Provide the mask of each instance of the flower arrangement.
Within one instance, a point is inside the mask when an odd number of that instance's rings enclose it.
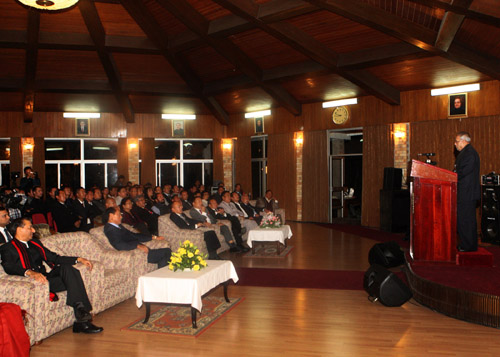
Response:
[[[173,253],[169,265],[169,269],[175,271],[179,270],[183,271],[186,269],[197,271],[207,266],[205,259],[206,255],[201,254],[199,250],[193,243],[186,239],[180,246],[177,252]]]
[[[270,214],[269,215],[265,215],[262,220],[260,226],[260,228],[280,228],[281,224],[281,220],[277,216]]]

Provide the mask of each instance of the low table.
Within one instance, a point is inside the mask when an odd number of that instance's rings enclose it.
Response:
[[[277,255],[281,254],[280,253],[280,243],[286,247],[286,239],[292,238],[292,232],[289,225],[281,225],[281,228],[255,228],[249,231],[247,242],[248,246],[252,248],[252,254],[255,254],[255,246],[253,242],[271,242],[275,241],[277,244]]]
[[[144,302],[146,306],[146,315],[143,323],[147,323],[150,316],[150,303],[163,303],[186,304],[191,305],[192,327],[197,329],[196,318],[196,311],[202,312],[202,296],[220,284],[224,284],[224,297],[228,303],[227,288],[230,279],[236,283],[239,279],[231,261],[207,260],[207,266],[199,271],[180,271],[174,272],[165,267],[139,277],[138,285],[136,295],[136,304],[140,308]]]

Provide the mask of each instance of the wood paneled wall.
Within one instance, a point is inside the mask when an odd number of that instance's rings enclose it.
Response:
[[[154,138],[144,138],[141,142],[141,153],[142,159],[140,183],[144,184],[148,183],[155,184],[155,143]]]
[[[304,221],[325,222],[329,221],[328,213],[329,209],[329,182],[327,142],[327,135],[326,131],[310,131],[304,133],[303,154],[303,191],[302,200],[303,204],[302,211],[302,216]]]
[[[384,167],[390,167],[394,166],[394,152],[393,139],[390,125],[383,125],[379,126],[373,126],[364,128],[363,135],[363,174],[362,197],[362,220],[361,222],[363,226],[376,227],[380,227],[380,196],[379,192],[383,185]]]
[[[41,187],[45,189],[45,149],[44,138],[40,137],[35,137],[34,140],[33,163],[33,170],[37,173],[41,183]]]
[[[235,165],[236,165],[235,172],[235,184],[240,183],[244,192],[252,192],[252,180],[251,157],[251,137],[241,137],[234,141]]]
[[[295,163],[296,157],[294,143],[294,134],[292,133],[269,135],[268,140],[268,154],[267,189],[271,189],[276,199],[278,199],[280,208],[285,208],[287,219],[295,220],[297,217],[296,194],[296,174]]]
[[[22,161],[22,157],[21,138],[19,137],[15,137],[10,139],[10,172],[20,172],[20,177],[24,176],[23,172]],[[16,182],[19,184],[19,181]]]
[[[125,182],[129,181],[129,175],[128,170],[129,166],[128,159],[128,151],[129,153],[127,138],[119,138],[118,140],[117,155],[117,166],[118,176],[123,175],[125,178]]]

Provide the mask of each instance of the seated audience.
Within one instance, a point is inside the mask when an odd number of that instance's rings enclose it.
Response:
[[[118,207],[111,207],[106,210],[103,217],[104,223],[105,221],[104,232],[110,243],[115,249],[128,251],[137,249],[147,253],[148,262],[158,264],[158,269],[167,266],[171,257],[171,248],[150,249],[141,243],[153,240],[165,240],[165,238],[154,235],[139,233],[135,233],[128,230],[122,225],[122,216]]]
[[[82,231],[88,232],[94,227],[92,219],[90,207],[86,200],[86,192],[84,188],[81,187],[76,190],[76,199],[73,201],[72,208],[74,212],[79,218],[81,221],[80,227],[77,230]]]
[[[203,206],[206,207],[208,206],[208,202],[210,198],[210,196],[209,192],[205,191],[203,191],[201,195],[202,201]]]
[[[241,251],[237,245],[235,240],[229,228],[221,223],[218,223],[216,218],[208,216],[202,203],[201,198],[198,197],[193,200],[193,208],[188,212],[193,220],[199,223],[208,223],[207,227],[211,227],[213,225],[219,225],[221,233],[230,247],[230,252],[239,252]]]
[[[187,191],[183,190],[181,193],[181,197],[182,207],[183,211],[187,211],[191,209],[192,207],[192,205],[190,201],[189,200],[189,195]]]
[[[151,210],[146,207],[145,199],[143,195],[139,195],[134,199],[134,204],[132,208],[134,215],[146,223],[149,233],[154,234],[158,234],[158,215]]]
[[[165,202],[165,198],[162,192],[158,192],[157,194],[156,192],[156,198],[154,204],[151,209],[153,212],[160,216],[165,214],[170,213],[170,208]]]
[[[10,217],[6,208],[2,206],[0,206],[0,245],[3,243],[7,243],[11,241],[13,238],[10,232],[7,227],[9,225],[10,221]]]
[[[224,191],[222,195],[223,201],[218,205],[224,209],[224,211],[232,216],[236,216],[240,220],[241,226],[245,228],[246,231],[242,238],[246,241],[248,237],[248,232],[252,229],[257,228],[257,223],[253,220],[245,219],[245,213],[236,206],[234,202],[231,201],[231,196],[228,191]],[[232,197],[239,200],[239,195],[235,193]]]
[[[261,222],[263,217],[257,212],[256,208],[251,205],[249,201],[249,197],[247,193],[243,193],[241,197],[240,207],[245,211],[248,216],[249,219],[254,219],[259,226]]]
[[[263,211],[267,213],[272,212],[279,208],[278,205],[278,201],[273,198],[273,194],[271,190],[267,190],[264,197],[259,197],[256,202],[256,207],[259,211]]]
[[[163,186],[162,191],[165,198],[166,203],[169,205],[172,203],[171,195],[171,191],[172,187],[170,184],[166,184],[164,185]]]
[[[122,214],[122,222],[131,226],[136,229],[140,232],[144,234],[150,234],[146,223],[141,219],[132,211],[133,205],[131,198],[127,197],[122,200],[122,202],[119,206]]]
[[[123,186],[122,187],[121,186],[117,192],[117,196],[115,197],[116,203],[119,206],[121,203],[122,199],[123,199],[129,196],[128,195],[127,188]]]
[[[186,216],[182,211],[182,204],[176,201],[172,203],[170,218],[179,228],[193,230],[206,225],[205,223],[198,223],[194,220]],[[217,253],[217,249],[221,247],[220,243],[216,234],[213,230],[209,230],[204,232],[204,239],[209,255],[208,259],[217,260],[221,260]]]
[[[245,253],[249,249],[244,246],[242,236],[242,229],[241,224],[238,217],[232,216],[226,213],[223,208],[219,207],[217,201],[213,198],[209,200],[209,204],[206,208],[207,215],[213,220],[219,221],[229,221],[232,231],[234,237],[236,241],[239,248]]]
[[[44,284],[49,284],[49,289],[54,295],[58,292],[67,290],[66,304],[74,309],[75,321],[73,328],[73,333],[97,333],[104,329],[91,324],[92,317],[89,313],[92,309],[80,272],[72,266],[81,262],[91,271],[93,266],[89,260],[79,257],[60,256],[44,247],[40,240],[33,238],[34,229],[30,220],[26,218],[21,218],[12,223],[11,232],[16,238],[0,247],[1,263],[7,274],[22,276],[32,279]],[[43,261],[51,268],[50,272],[46,271]]]
[[[146,206],[150,211],[155,204],[156,198],[153,187],[147,187],[145,190],[145,195],[144,195]]]
[[[81,221],[78,217],[66,203],[67,199],[67,196],[64,190],[58,190],[56,197],[58,201],[51,209],[52,214],[53,218],[56,223],[57,227],[57,231],[60,233],[71,232],[77,231],[80,227]]]
[[[33,193],[33,197],[29,205],[29,208],[25,210],[25,213],[30,215],[37,214],[43,214],[46,218],[47,216],[47,211],[48,213],[47,207],[44,201],[43,200],[43,189],[39,186],[35,186],[32,191]]]

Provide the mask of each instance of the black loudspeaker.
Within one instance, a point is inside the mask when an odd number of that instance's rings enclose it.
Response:
[[[369,253],[368,258],[370,265],[376,264],[387,268],[394,267],[404,264],[405,261],[404,252],[396,242],[392,241],[391,242],[375,244],[370,250]]]
[[[384,169],[384,174],[383,189],[386,190],[390,190],[395,189],[400,190],[402,186],[402,168],[387,167],[385,168]]]
[[[390,232],[397,232],[399,233],[409,231],[410,219],[410,195],[409,190],[380,190],[380,229]]]
[[[499,213],[500,205],[500,186],[482,186],[481,218],[482,242],[486,242],[496,244],[500,244],[500,211]]]
[[[374,264],[364,273],[364,289],[374,301],[379,301],[384,305],[390,307],[400,306],[409,300],[412,296],[410,289],[394,274],[380,265]]]

